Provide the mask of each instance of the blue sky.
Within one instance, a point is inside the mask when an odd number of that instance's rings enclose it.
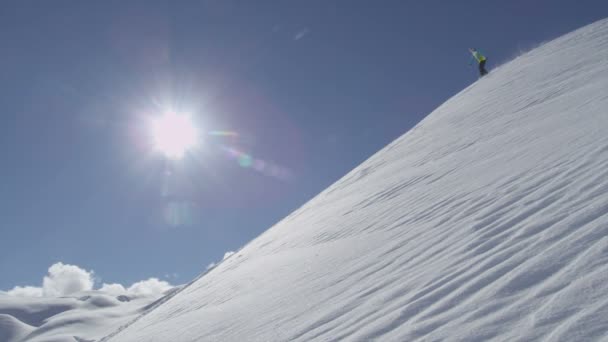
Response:
[[[59,261],[94,270],[104,282],[130,283],[156,275],[177,284],[187,282],[229,251],[243,246],[407,130],[444,101],[477,79],[476,71],[469,66],[468,47],[477,47],[488,56],[490,69],[539,44],[600,19],[608,14],[608,3],[600,1],[358,1],[222,1],[121,1],[87,2],[67,1],[2,3],[0,10],[0,102],[3,106],[0,142],[2,161],[0,189],[0,289],[6,290],[18,285],[38,285],[49,266]],[[148,148],[146,121],[168,110],[191,113],[202,131],[238,132],[238,136],[203,135],[201,148],[179,161],[169,161]],[[225,151],[227,147],[247,153],[259,167],[241,165]],[[167,218],[170,211],[178,214],[176,222]]]

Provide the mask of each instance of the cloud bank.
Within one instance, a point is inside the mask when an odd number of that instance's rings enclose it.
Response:
[[[105,292],[109,294],[116,295],[149,296],[162,294],[174,287],[167,282],[156,278],[149,278],[148,280],[140,281],[135,283],[127,288],[120,284],[106,284],[104,283],[100,289],[100,291]]]
[[[0,292],[17,297],[53,297],[68,296],[80,292],[94,290],[95,278],[94,270],[89,271],[74,265],[65,264],[59,262],[54,264],[48,269],[48,273],[43,279],[41,287],[33,286],[17,286],[6,292]],[[98,291],[113,295],[147,296],[160,295],[174,287],[170,283],[154,278],[148,278],[150,279],[137,282],[127,288],[120,284],[109,284],[103,283]]]
[[[43,289],[39,287],[27,286],[22,287],[20,286],[16,286],[11,290],[9,290],[6,294],[17,297],[42,297],[43,295]]]

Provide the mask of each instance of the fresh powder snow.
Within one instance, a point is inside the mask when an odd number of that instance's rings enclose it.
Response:
[[[459,341],[583,341],[608,340],[608,20],[603,20],[554,40],[499,67],[440,106],[422,122],[226,260],[102,340],[107,341]],[[16,332],[27,331],[28,327],[19,326]]]

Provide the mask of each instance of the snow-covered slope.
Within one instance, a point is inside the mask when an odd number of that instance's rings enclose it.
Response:
[[[456,341],[517,340],[583,341],[608,340],[608,20],[603,20],[548,43],[501,67],[446,102],[414,128],[205,275],[106,341],[372,341],[452,340]]]
[[[34,328],[18,320],[14,317],[10,315],[6,314],[0,314],[0,341],[18,341],[30,333],[34,330]]]
[[[159,295],[151,296],[129,297],[124,295],[114,296],[98,291],[87,291],[60,298],[38,297],[27,298],[10,296],[6,294],[0,294],[0,342],[19,342],[23,341],[40,342],[63,342],[88,341],[101,338],[111,332],[119,326],[128,322],[139,315],[149,305],[158,299]]]

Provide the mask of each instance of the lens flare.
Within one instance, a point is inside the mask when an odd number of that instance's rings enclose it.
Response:
[[[238,133],[237,132],[227,131],[211,131],[207,133],[212,136],[223,136],[234,137],[238,137]]]
[[[169,225],[173,227],[188,226],[194,224],[195,221],[193,215],[194,210],[193,205],[187,202],[183,201],[169,201],[165,206],[163,211],[163,215],[165,222]]]
[[[286,168],[282,167],[270,162],[255,158],[249,154],[231,147],[221,146],[222,149],[229,158],[236,160],[240,167],[252,169],[264,175],[274,177],[283,180],[288,180],[292,177],[292,173]]]
[[[238,157],[238,162],[241,167],[247,168],[251,166],[253,162],[251,155],[243,154]]]

